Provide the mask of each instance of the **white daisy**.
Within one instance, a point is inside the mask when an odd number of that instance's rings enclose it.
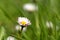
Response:
[[[18,23],[22,26],[24,26],[31,25],[31,24],[30,20],[24,17],[18,17]]]
[[[48,22],[47,20],[46,25],[48,28],[53,28],[53,23],[52,22]]]
[[[25,4],[23,5],[23,9],[27,11],[31,11],[30,12],[38,10],[38,6],[35,6],[37,5],[30,3]]]
[[[16,28],[17,32],[19,29],[21,32],[22,27],[19,25],[17,25]],[[22,31],[26,31],[27,27],[24,27]]]
[[[15,38],[11,36],[10,36],[6,39],[9,40],[15,40]]]

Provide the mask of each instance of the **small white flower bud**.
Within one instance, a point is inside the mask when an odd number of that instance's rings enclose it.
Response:
[[[15,29],[18,31],[18,30],[22,30],[21,29],[20,25],[17,25]]]
[[[21,31],[22,27],[19,25],[17,25],[15,29],[18,31],[20,30]],[[22,31],[25,32],[27,28],[28,27],[23,27],[23,30]]]
[[[11,36],[10,36],[6,39],[9,40],[15,40],[15,38]]]
[[[23,5],[23,9],[30,12],[37,11],[38,10],[38,6],[34,4],[30,3],[25,4]]]
[[[46,25],[48,28],[53,28],[53,23],[52,22],[48,22],[47,20]]]

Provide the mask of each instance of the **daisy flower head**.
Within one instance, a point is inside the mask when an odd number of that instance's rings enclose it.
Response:
[[[31,23],[30,20],[24,17],[18,17],[18,21],[19,25],[23,26],[27,26],[32,24]]]
[[[23,9],[30,12],[37,11],[38,10],[38,6],[32,3],[28,3],[23,5]]]

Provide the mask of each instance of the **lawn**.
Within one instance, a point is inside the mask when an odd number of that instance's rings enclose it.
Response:
[[[60,40],[60,0],[0,0],[0,40],[8,40],[8,37],[10,37],[10,39],[9,40]],[[24,17],[28,19],[29,19],[29,20],[31,24],[32,25],[25,26],[26,28],[24,31],[23,29],[21,30],[18,28],[16,29],[17,24],[20,28],[21,26],[18,22],[18,17]],[[32,11],[31,10],[34,9],[33,7],[29,12],[29,10],[24,9],[24,5],[27,4],[34,4],[36,5],[34,6],[38,8]],[[21,23],[24,24],[24,23],[25,22]],[[28,6],[27,8],[29,9]]]

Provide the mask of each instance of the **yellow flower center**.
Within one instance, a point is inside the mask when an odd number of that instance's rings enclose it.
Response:
[[[24,25],[27,23],[24,21],[22,21],[21,24]]]

